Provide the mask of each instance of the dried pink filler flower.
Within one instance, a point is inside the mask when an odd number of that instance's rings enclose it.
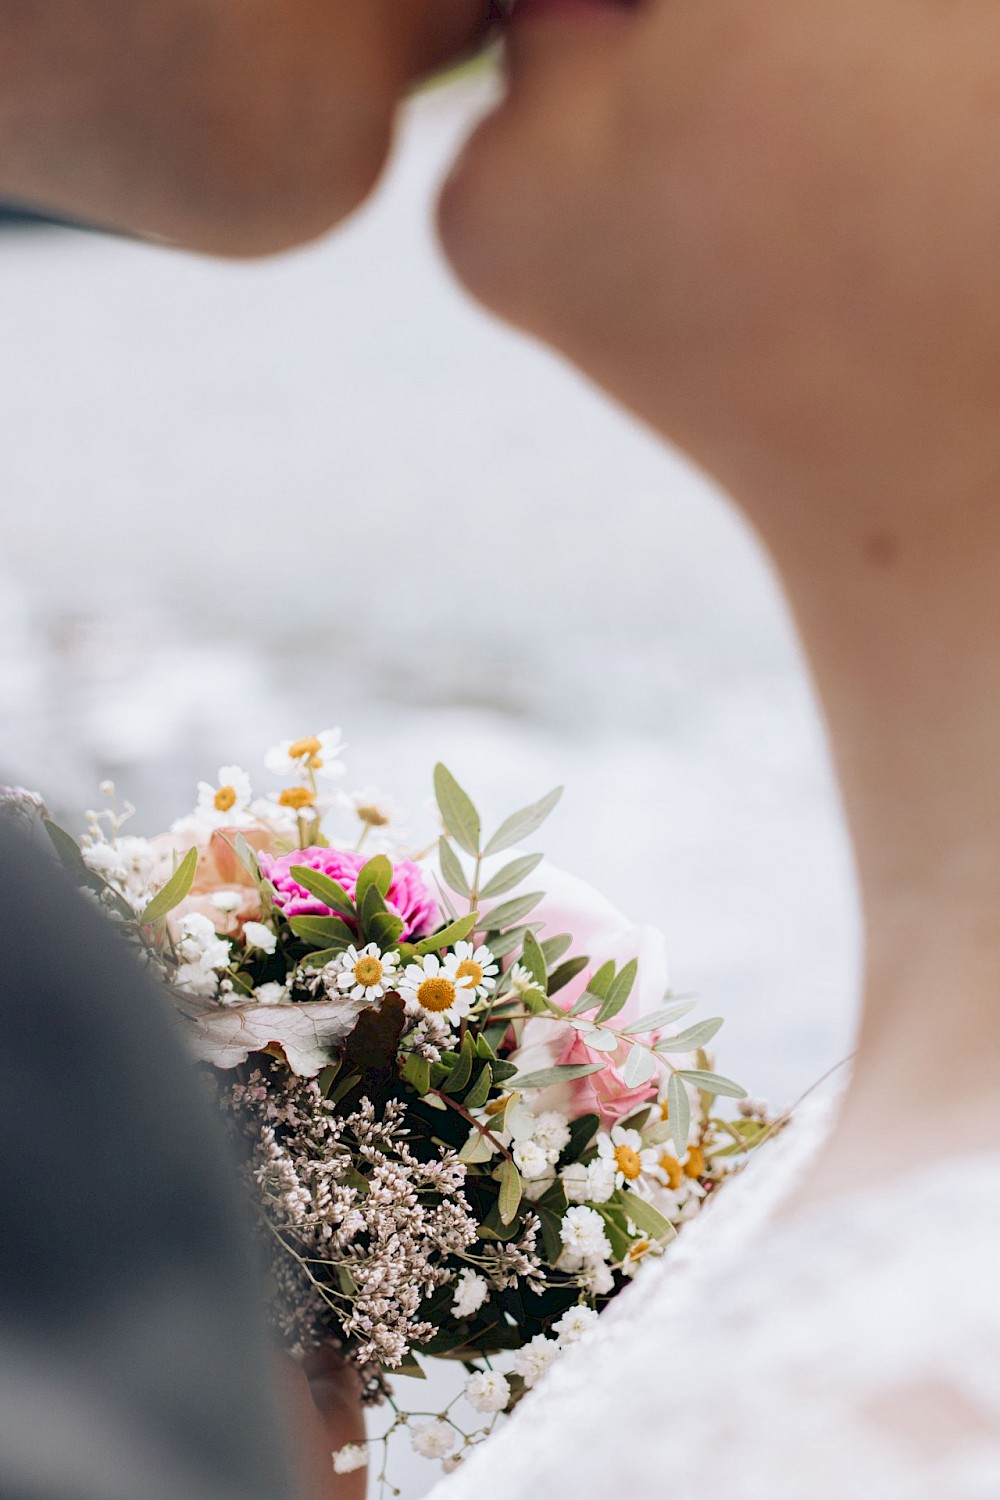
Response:
[[[276,858],[264,853],[260,855],[261,872],[275,888],[277,905],[287,917],[303,915],[330,915],[331,909],[296,882],[290,873],[292,866],[307,866],[337,881],[353,900],[358,876],[369,857],[360,852],[318,847],[311,847]],[[427,888],[420,868],[410,860],[402,859],[393,863],[393,878],[386,897],[386,908],[404,920],[402,940],[421,936],[433,930],[439,920],[438,906]]]

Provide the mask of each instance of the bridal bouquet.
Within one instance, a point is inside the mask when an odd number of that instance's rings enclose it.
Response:
[[[339,730],[277,746],[264,763],[285,785],[254,801],[247,774],[233,766],[199,787],[198,808],[157,839],[124,832],[131,807],[89,813],[89,832],[79,840],[46,822],[60,856],[169,985],[191,1053],[207,1068],[226,1120],[241,1139],[273,1282],[272,1319],[293,1353],[331,1341],[358,1367],[369,1399],[391,1398],[389,1375],[421,1375],[420,1356],[463,1360],[468,1374],[462,1399],[487,1422],[466,1432],[453,1403],[443,1414],[395,1411],[418,1452],[453,1465],[595,1320],[598,1312],[671,1238],[769,1129],[763,1109],[745,1101],[732,1119],[716,1110],[718,1098],[744,1099],[743,1089],[713,1071],[707,1050],[722,1021],[681,1022],[693,1004],[669,994],[661,936],[630,923],[591,890],[522,849],[557,803],[559,790],[515,814],[484,839],[477,809],[443,764],[433,774],[441,836],[430,850],[408,852],[392,832],[393,810],[374,788],[347,798],[336,788],[343,771]],[[358,1444],[334,1456],[342,1472],[369,1462]],[[337,834],[337,809],[350,816],[351,832]]]

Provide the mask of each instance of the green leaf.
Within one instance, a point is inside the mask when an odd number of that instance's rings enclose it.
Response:
[[[291,867],[289,873],[296,882],[332,910],[350,917],[355,917],[355,904],[341,885],[330,877],[308,866],[296,865]]]
[[[293,933],[305,943],[316,948],[324,948],[328,946],[336,946],[341,943],[347,946],[355,941],[355,935],[348,926],[337,917],[309,916],[297,916],[290,919],[289,925]]]
[[[356,885],[356,905],[363,910],[366,894],[373,888],[377,890],[379,897],[384,899],[391,885],[393,876],[393,868],[388,858],[382,854],[378,854],[369,860],[359,872]]]
[[[449,888],[467,899],[471,899],[472,889],[469,881],[458,858],[447,839],[443,835],[439,840],[439,862],[443,880]]]
[[[376,883],[372,882],[366,886],[363,897],[359,902],[359,909],[362,926],[367,926],[378,915],[386,912],[385,901]]]
[[[698,1050],[713,1039],[724,1023],[722,1018],[712,1018],[701,1022],[672,1037],[662,1039],[658,1044],[658,1050],[665,1052],[689,1052]]]
[[[466,1141],[458,1152],[459,1160],[468,1165],[481,1164],[491,1160],[495,1154],[495,1149],[487,1138],[484,1132],[474,1127]]]
[[[590,964],[590,960],[585,954],[567,960],[552,972],[549,978],[548,987],[548,992],[550,996],[557,993],[567,985]]]
[[[457,1095],[467,1086],[471,1078],[475,1056],[474,1044],[470,1033],[467,1031],[463,1039],[458,1059],[441,1091],[450,1095]]]
[[[590,980],[586,989],[568,1013],[573,1017],[595,1008],[605,1000],[615,975],[615,963],[609,960],[599,968]]]
[[[180,862],[171,877],[157,894],[146,906],[139,918],[142,925],[150,926],[162,920],[177,906],[183,901],[190,891],[194,881],[198,862],[198,849],[192,847]]]
[[[516,1065],[504,1060],[499,1060],[492,1064],[495,1083],[499,1085],[507,1083],[518,1073]],[[503,1025],[503,1034],[506,1034],[507,1026]],[[500,1032],[500,1026],[496,1030]],[[499,1040],[503,1039],[502,1034]]]
[[[74,838],[51,819],[43,818],[42,823],[64,868],[78,881],[89,886],[95,882],[95,876],[84,861],[80,847]]]
[[[531,1073],[522,1076],[518,1075],[507,1081],[507,1086],[513,1089],[521,1090],[546,1087],[571,1082],[601,1070],[606,1066],[604,1062],[590,1064],[569,1064],[557,1065]]]
[[[328,1098],[331,1105],[336,1105],[355,1087],[361,1082],[361,1075],[356,1072],[351,1072],[342,1078]]]
[[[366,924],[366,932],[370,940],[375,942],[383,950],[392,947],[404,930],[404,923],[403,919],[386,910],[376,913]]]
[[[676,1232],[669,1220],[638,1194],[633,1192],[620,1192],[616,1198],[621,1201],[628,1218],[633,1222],[641,1234],[662,1243],[666,1243],[676,1238]]]
[[[463,1101],[466,1110],[473,1110],[481,1107],[486,1103],[493,1085],[493,1074],[491,1066],[487,1062],[482,1069],[477,1079]]]
[[[547,985],[547,973],[545,960],[540,946],[534,934],[529,931],[525,935],[522,951],[522,963],[538,986],[545,990]]]
[[[599,1130],[601,1123],[600,1116],[594,1112],[579,1117],[570,1123],[570,1140],[562,1155],[562,1160],[567,1164],[577,1162],[591,1145]]]
[[[534,892],[513,899],[494,908],[484,916],[483,921],[488,924],[490,931],[502,931],[518,923],[533,910],[543,898],[544,892]]]
[[[498,1203],[500,1221],[505,1225],[511,1225],[516,1215],[522,1198],[522,1182],[520,1174],[514,1162],[506,1158],[500,1170],[500,1189]]]
[[[303,969],[308,968],[321,969],[338,957],[342,955],[348,945],[344,943],[321,950],[312,951],[300,961],[298,968]]]
[[[604,1229],[611,1246],[613,1259],[617,1262],[624,1261],[631,1247],[631,1238],[625,1228],[621,1212],[602,1204],[594,1206],[604,1222]]]
[[[478,857],[481,834],[481,826],[479,816],[471,800],[444,765],[440,763],[434,769],[434,788],[439,811],[448,834],[469,854]]]
[[[651,1052],[636,1043],[632,1049],[622,1069],[622,1080],[628,1088],[636,1088],[650,1081],[658,1069],[657,1059]]]
[[[682,1160],[687,1153],[691,1113],[689,1097],[679,1073],[672,1073],[668,1083],[667,1098],[671,1134],[678,1158]]]
[[[695,1008],[696,1001],[688,1001],[667,1006],[641,1017],[623,1029],[625,1035],[645,1034],[662,1026],[670,1024]]]
[[[580,1033],[587,1046],[604,1053],[611,1053],[616,1051],[619,1043],[614,1033],[597,1028]]]
[[[678,1076],[686,1080],[701,1090],[714,1096],[722,1096],[740,1099],[748,1097],[746,1091],[742,1086],[723,1076],[715,1073],[701,1070],[679,1070]]]
[[[317,1083],[323,1098],[328,1096],[339,1073],[342,1065],[342,1059],[322,1069],[317,1078]]]
[[[573,940],[570,934],[559,934],[540,943],[548,967],[554,967],[564,956],[572,945]]]
[[[521,857],[506,865],[489,880],[480,893],[483,898],[493,898],[513,889],[532,873],[544,857],[540,853]]]
[[[502,934],[490,934],[487,939],[488,945],[494,957],[498,959],[505,957],[515,952],[522,947],[525,936],[529,931],[538,932],[540,924],[528,924],[520,927],[513,928]]]
[[[235,856],[240,862],[254,881],[259,882],[261,875],[258,855],[243,834],[236,832],[230,846]]]
[[[468,914],[421,941],[416,948],[416,952],[421,957],[453,945],[466,938],[474,930],[479,919],[478,911]]]
[[[422,1096],[430,1091],[430,1064],[428,1060],[413,1053],[409,1053],[404,1060],[402,1068],[402,1076],[418,1095]]]
[[[558,787],[537,802],[520,810],[507,818],[490,840],[483,855],[499,853],[533,834],[542,824],[554,809],[562,795],[563,787]]]
[[[397,1366],[387,1367],[387,1373],[393,1377],[402,1376],[426,1381],[427,1377],[425,1372],[416,1360],[411,1356]]]
[[[607,997],[596,1018],[597,1025],[605,1023],[619,1013],[624,1007],[633,990],[638,971],[638,959],[632,959],[618,973],[608,988]]]

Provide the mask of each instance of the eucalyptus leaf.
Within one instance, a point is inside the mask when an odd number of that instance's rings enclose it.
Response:
[[[151,926],[161,921],[187,897],[194,882],[199,857],[197,848],[192,847],[180,862],[170,878],[156,896],[147,904],[139,918],[142,925]]]
[[[309,916],[296,916],[289,919],[289,925],[293,933],[307,944],[317,948],[324,948],[342,943],[348,945],[356,939],[351,929],[337,917]]]
[[[475,1056],[474,1046],[470,1032],[464,1036],[458,1058],[441,1090],[445,1094],[456,1095],[462,1091],[468,1084],[471,1078]]]
[[[534,892],[517,897],[494,908],[484,916],[484,921],[488,923],[491,931],[502,931],[521,922],[543,898],[544,892]]]
[[[642,1046],[635,1043],[621,1071],[623,1081],[628,1088],[636,1088],[650,1081],[657,1071],[658,1066],[656,1058],[652,1053]]]
[[[483,1131],[474,1128],[458,1153],[459,1160],[466,1164],[480,1164],[491,1160],[495,1153],[495,1149]]]
[[[289,873],[295,881],[333,911],[351,917],[355,916],[355,904],[341,885],[324,873],[304,865],[291,866]]]
[[[537,932],[540,924],[528,924],[520,927],[513,928],[502,934],[491,934],[487,939],[488,945],[494,957],[498,959],[508,956],[522,947],[525,935],[529,931]]]
[[[608,988],[606,999],[596,1019],[599,1025],[609,1021],[623,1009],[633,990],[638,971],[638,960],[633,958],[619,971]]]
[[[346,942],[337,944],[325,949],[312,951],[301,960],[298,966],[299,969],[321,969],[344,953],[348,945]]]
[[[551,968],[561,960],[571,947],[573,940],[571,935],[562,933],[540,942],[547,965]]]
[[[85,863],[81,850],[76,840],[65,830],[49,818],[43,818],[42,823],[64,868],[79,882],[89,885],[94,882],[94,874]]]
[[[678,1075],[701,1090],[714,1096],[722,1096],[740,1099],[747,1097],[747,1092],[742,1086],[721,1075],[701,1070],[679,1070]]]
[[[696,1051],[713,1039],[724,1023],[722,1018],[711,1018],[696,1024],[675,1036],[662,1038],[657,1048],[664,1052],[687,1052]]]
[[[690,1100],[682,1079],[678,1073],[672,1073],[668,1084],[667,1097],[671,1134],[678,1158],[682,1160],[687,1152],[691,1113]]]
[[[532,835],[542,824],[554,809],[561,797],[563,788],[559,786],[537,802],[518,811],[506,819],[490,840],[484,852],[487,856],[504,850]]]
[[[643,1016],[623,1029],[625,1035],[646,1034],[662,1026],[667,1025],[687,1014],[696,1007],[696,1001],[685,1001],[667,1006]]]
[[[607,1053],[616,1052],[620,1039],[613,1033],[600,1028],[596,1028],[586,1034],[586,1045],[592,1049]]]
[[[464,1100],[464,1105],[467,1110],[472,1110],[482,1107],[487,1102],[493,1083],[493,1073],[490,1065],[486,1062]]]
[[[504,1225],[510,1225],[516,1216],[522,1197],[522,1182],[520,1174],[514,1162],[507,1158],[500,1169],[500,1189],[498,1203],[500,1219]]]
[[[525,935],[522,951],[522,963],[538,986],[545,990],[547,985],[547,973],[545,960],[540,946],[534,934],[529,931]]]
[[[543,858],[541,853],[518,858],[506,865],[493,876],[482,889],[481,894],[483,898],[493,898],[512,890],[537,868]]]
[[[471,898],[472,888],[463,868],[448,839],[442,836],[438,843],[439,862],[443,880],[449,888],[467,899]]]
[[[556,968],[549,976],[548,991],[550,996],[556,994],[568,984],[591,963],[588,956],[580,955],[567,960]]]
[[[357,876],[355,901],[358,908],[363,910],[368,892],[373,888],[377,891],[380,898],[385,898],[392,883],[393,873],[392,864],[384,854],[378,854],[371,858],[362,868]]]
[[[591,1064],[565,1064],[557,1065],[528,1074],[515,1076],[508,1081],[508,1086],[513,1089],[521,1090],[546,1087],[571,1082],[601,1070],[607,1065],[601,1062]]]
[[[442,820],[449,835],[469,854],[477,857],[480,852],[481,826],[479,816],[471,800],[444,765],[439,762],[434,771],[434,783],[436,799]]]
[[[405,1058],[402,1068],[402,1075],[406,1082],[421,1096],[425,1095],[430,1090],[430,1064],[427,1059],[412,1053]]]
[[[416,949],[417,954],[422,957],[441,950],[467,938],[474,929],[479,918],[478,912],[472,912],[452,923],[418,943]]]
[[[670,1221],[638,1194],[633,1192],[622,1194],[626,1213],[641,1234],[660,1243],[666,1243],[676,1238],[677,1234]]]
[[[579,1015],[596,1008],[606,1000],[610,987],[615,975],[615,963],[609,960],[599,968],[589,981],[586,989],[569,1012],[570,1015]]]

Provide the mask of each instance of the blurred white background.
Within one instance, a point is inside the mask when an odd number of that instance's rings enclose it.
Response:
[[[378,783],[410,810],[414,830],[431,829],[424,803],[434,760],[444,758],[493,819],[564,781],[568,792],[546,831],[550,855],[668,934],[675,988],[699,994],[706,1014],[725,1014],[718,1065],[781,1105],[849,1050],[859,948],[851,873],[817,715],[779,593],[761,554],[728,501],[553,358],[479,313],[449,281],[428,228],[432,186],[487,93],[485,83],[462,81],[411,106],[393,170],[378,198],[344,230],[319,245],[269,264],[219,264],[57,228],[0,231],[0,772],[41,789],[75,828],[107,775],[139,806],[136,831],[154,832],[193,803],[195,779],[236,760],[267,789],[260,756],[273,741],[343,725],[351,785]],[[408,1500],[430,1487],[436,1467],[401,1453],[395,1467]]]

